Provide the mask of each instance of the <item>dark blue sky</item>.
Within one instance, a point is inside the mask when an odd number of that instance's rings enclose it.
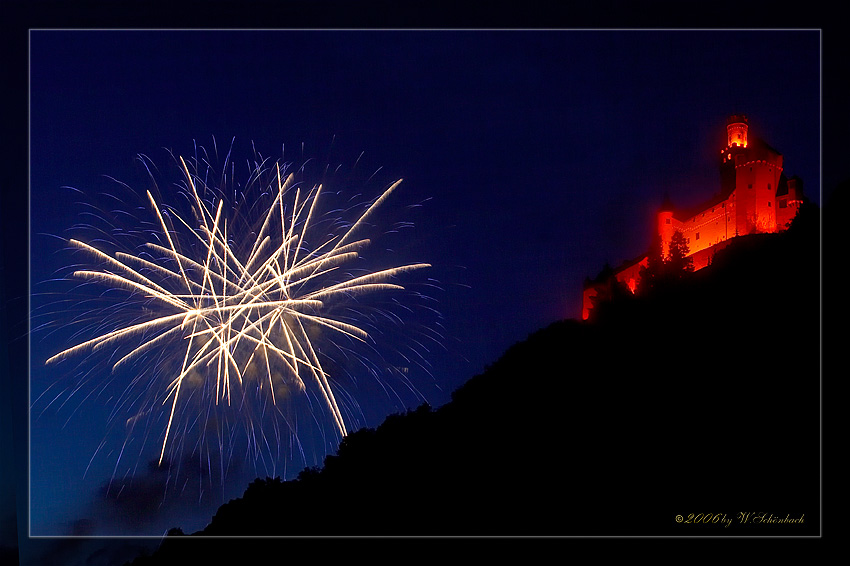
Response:
[[[820,34],[816,31],[346,31],[33,31],[30,36],[31,278],[34,286],[70,261],[51,237],[81,220],[64,184],[96,196],[106,174],[134,185],[142,180],[133,157],[142,152],[159,164],[168,161],[163,146],[181,153],[193,152],[193,144],[225,146],[236,136],[236,151],[244,161],[253,146],[261,153],[300,162],[303,156],[349,170],[363,153],[357,166],[387,183],[403,176],[397,206],[422,203],[411,215],[416,227],[405,253],[431,263],[442,290],[437,295],[445,329],[444,348],[431,351],[432,375],[417,376],[417,385],[433,406],[445,404],[452,390],[494,361],[508,346],[557,319],[579,317],[582,279],[646,251],[655,209],[666,191],[677,205],[688,206],[711,197],[720,186],[716,158],[723,144],[726,115],[745,112],[750,118],[750,135],[763,138],[785,155],[785,174],[802,176],[808,197],[820,203]],[[107,512],[96,491],[113,473],[107,456],[80,478],[103,437],[104,407],[94,398],[76,414],[63,410],[33,426],[31,492],[33,533],[70,534],[74,526],[99,532]],[[57,346],[34,334],[31,360],[33,398],[51,381],[40,358]],[[156,535],[182,520],[181,509],[169,508],[160,523],[121,526],[127,533]],[[376,398],[367,425],[375,426],[386,412],[404,410]],[[120,440],[110,438],[103,454],[120,449]],[[186,531],[202,527],[208,519],[195,518]]]

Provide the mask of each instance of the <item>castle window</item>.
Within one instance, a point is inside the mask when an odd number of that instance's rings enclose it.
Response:
[[[670,224],[671,222],[670,218],[667,218],[665,221],[666,224]]]
[[[698,231],[695,235],[695,239],[699,241],[700,235]]]
[[[768,208],[769,207],[773,206],[771,205],[771,201],[768,201],[767,204]]]
[[[748,189],[752,189],[753,185],[751,183],[749,184],[748,185]]]

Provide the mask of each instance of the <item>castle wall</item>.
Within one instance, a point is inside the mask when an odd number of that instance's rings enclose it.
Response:
[[[628,289],[634,294],[641,279],[640,274],[640,270],[648,265],[648,259],[644,257],[639,261],[627,266],[615,273],[615,277],[618,282],[625,284]]]
[[[593,307],[593,300],[598,294],[598,289],[594,287],[587,287],[583,290],[582,301],[582,320],[586,320],[589,318],[589,314]]]
[[[711,247],[734,236],[734,217],[733,208],[727,206],[728,202],[724,201],[708,208],[681,222],[680,230],[688,243],[689,251],[691,255]]]

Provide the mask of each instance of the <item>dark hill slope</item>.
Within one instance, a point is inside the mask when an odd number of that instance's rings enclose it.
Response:
[[[820,321],[818,210],[807,210],[787,233],[741,238],[717,255],[714,264],[664,292],[641,298],[624,298],[599,307],[599,320],[592,324],[568,320],[552,324],[510,348],[498,361],[456,391],[451,402],[436,410],[426,407],[390,417],[377,429],[364,429],[348,436],[321,469],[305,470],[297,481],[256,480],[240,498],[222,506],[202,535],[748,535],[818,534],[819,523]],[[733,522],[741,512],[805,519],[803,524],[721,525],[678,524],[675,515],[722,513]],[[150,563],[179,557],[193,537],[169,537]]]

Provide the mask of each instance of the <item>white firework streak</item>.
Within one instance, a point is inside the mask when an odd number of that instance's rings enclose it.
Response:
[[[428,263],[414,263],[352,276],[322,287],[323,276],[340,273],[340,266],[357,258],[371,240],[354,238],[357,231],[401,183],[401,178],[386,189],[347,229],[326,239],[314,249],[305,251],[305,236],[314,221],[322,185],[317,185],[304,196],[297,186],[293,203],[284,203],[294,184],[294,173],[284,177],[276,162],[274,179],[267,188],[274,196],[248,253],[240,253],[229,244],[223,198],[203,201],[195,184],[200,180],[180,157],[180,164],[187,181],[195,226],[169,208],[167,216],[188,230],[192,246],[171,237],[177,230],[167,222],[160,204],[148,190],[147,197],[167,245],[148,243],[144,247],[162,257],[161,264],[122,251],[110,255],[80,240],[69,239],[70,246],[84,251],[101,262],[101,270],[74,270],[73,278],[104,283],[162,307],[148,319],[106,332],[62,351],[46,360],[47,365],[75,355],[107,349],[134,338],[142,341],[113,363],[113,371],[159,346],[172,347],[176,340],[186,345],[179,371],[167,385],[163,403],[169,415],[160,450],[159,465],[164,459],[184,381],[200,372],[215,379],[214,403],[231,403],[231,393],[237,383],[240,387],[250,365],[258,362],[265,366],[272,402],[276,404],[271,359],[281,362],[302,390],[305,378],[314,381],[341,437],[348,431],[328,377],[305,325],[316,326],[365,342],[370,335],[355,323],[335,319],[323,309],[329,300],[382,291],[404,290],[403,286],[388,281],[400,274],[429,267]],[[308,283],[320,283],[313,291]]]

